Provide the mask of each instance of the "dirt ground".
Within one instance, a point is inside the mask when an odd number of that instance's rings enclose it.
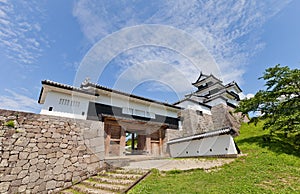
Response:
[[[203,169],[207,170],[216,167],[218,167],[231,162],[235,160],[231,158],[230,159],[226,158],[218,159],[196,159],[192,158],[194,159],[166,159],[152,160],[138,161],[132,162],[127,166],[126,166],[122,168],[129,169],[138,169],[136,168],[143,169],[150,169],[155,168],[161,171],[178,170],[202,169]]]

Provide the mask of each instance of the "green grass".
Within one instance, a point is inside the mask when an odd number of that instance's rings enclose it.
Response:
[[[12,121],[7,121],[4,125],[8,127],[12,127],[11,128],[15,127],[15,125],[14,121],[10,120]]]
[[[129,193],[206,193],[268,193],[300,193],[300,150],[295,146],[279,139],[268,139],[268,131],[262,131],[262,121],[257,126],[245,124],[241,126],[240,136],[235,139],[237,144],[243,153],[248,155],[237,158],[234,162],[225,165],[216,171],[206,172],[202,170],[178,171],[173,171],[164,173],[154,170],[152,174],[131,190]]]

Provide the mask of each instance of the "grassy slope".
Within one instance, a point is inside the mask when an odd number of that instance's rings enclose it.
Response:
[[[287,143],[276,140],[266,143],[263,139],[268,132],[262,130],[262,123],[259,123],[257,126],[244,124],[241,129],[241,134],[236,140],[238,147],[248,155],[237,158],[234,162],[224,166],[221,169],[207,173],[202,170],[182,171],[172,171],[165,173],[160,173],[156,170],[148,177],[134,188],[130,193],[214,193],[300,193],[300,150]]]

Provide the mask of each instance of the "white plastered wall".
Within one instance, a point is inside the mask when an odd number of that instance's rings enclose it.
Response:
[[[210,108],[209,108],[205,106],[203,106],[199,104],[194,103],[190,101],[184,101],[180,103],[177,106],[187,109],[197,110],[201,111],[206,114],[211,115],[211,113]]]
[[[52,91],[48,91],[43,107],[40,114],[59,116],[80,119],[87,119],[88,106],[90,101],[94,101],[94,102],[123,108],[124,107],[131,108],[139,110],[146,111],[161,115],[170,117],[177,118],[177,114],[180,109],[170,108],[166,106],[155,103],[148,102],[136,99],[130,98],[129,97],[116,94],[112,94],[111,96],[100,94],[100,96],[91,98],[79,96]],[[80,103],[79,107],[59,104],[60,99],[67,99],[71,101],[79,101]],[[52,111],[49,111],[49,107],[53,107]]]
[[[209,137],[197,140],[192,140],[169,144],[170,152],[171,157],[186,157],[207,156],[229,155],[234,155],[238,154],[234,141],[231,135],[220,135],[222,136],[217,136]]]
[[[155,103],[148,102],[142,101],[138,99],[130,98],[126,96],[118,95],[118,94],[110,96],[103,95],[99,94],[101,95],[96,98],[95,102],[98,103],[114,106],[122,108],[130,108],[139,110],[146,111],[161,115],[177,118],[177,114],[179,110],[179,109],[170,108],[166,106]]]
[[[45,101],[41,110],[40,114],[51,115],[64,117],[80,119],[86,119],[89,101],[87,98],[76,96],[73,95],[60,93],[52,91],[48,91]],[[70,102],[69,105],[59,104],[60,100],[61,99],[66,99],[72,101],[77,101],[79,102],[79,106],[70,106]],[[52,111],[48,111],[50,107],[52,107]]]

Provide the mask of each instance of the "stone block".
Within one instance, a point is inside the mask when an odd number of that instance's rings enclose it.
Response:
[[[50,149],[51,148],[53,144],[51,143],[46,143],[48,144],[44,147],[47,149]]]
[[[58,143],[53,143],[53,147],[59,147],[60,144]]]
[[[62,143],[62,145],[61,143],[59,147],[64,149],[65,148],[69,147],[68,146],[68,144],[64,143]]]
[[[86,150],[86,146],[82,145],[78,146],[76,149],[79,151],[85,151]]]
[[[61,134],[60,133],[56,133],[56,132],[52,134],[52,138],[55,139],[60,139],[61,138]]]
[[[41,137],[36,141],[39,143],[43,143],[47,142],[47,139],[45,137]]]
[[[31,190],[36,186],[36,183],[30,183],[32,182],[28,183],[27,188]]]
[[[13,180],[17,179],[17,175],[5,175],[1,177],[1,182],[13,181]]]
[[[38,163],[37,165],[37,169],[40,170],[45,170],[46,168],[46,164],[44,163]]]
[[[52,137],[52,134],[49,132],[47,132],[43,134],[43,137],[50,138],[48,137]]]
[[[18,174],[22,171],[22,167],[14,167],[13,169],[12,167],[11,173],[12,175],[16,174],[17,175]]]
[[[56,157],[58,158],[63,157],[64,154],[63,153],[59,151],[59,152],[56,153]]]
[[[32,148],[32,152],[36,152],[40,149],[36,146],[35,146]]]
[[[44,147],[48,144],[44,142],[43,143],[39,143],[38,142],[37,147],[41,149],[42,148],[46,148]]]
[[[94,138],[98,136],[98,134],[97,130],[85,130],[84,129],[83,134],[84,139],[90,139]]]
[[[17,178],[20,179],[21,179],[27,176],[28,174],[28,170],[23,170],[18,174]]]
[[[27,176],[22,179],[22,184],[28,184],[30,181],[29,176]]]
[[[65,161],[65,159],[66,158],[63,157],[59,158],[55,164],[56,165],[63,165]]]
[[[38,193],[39,189],[39,186],[38,185],[36,186],[32,189],[32,193]]]
[[[50,153],[46,155],[47,160],[48,159],[57,157],[56,156],[56,153],[52,152],[54,153]]]
[[[34,165],[38,163],[38,158],[33,158],[35,159],[32,159],[28,162],[32,165]]]
[[[36,143],[29,143],[27,147],[35,147],[36,145]]]
[[[25,137],[19,137],[15,143],[15,145],[24,147],[28,145],[29,141],[29,139]]]
[[[37,166],[35,165],[33,165],[29,167],[29,169],[30,175],[33,171],[34,173],[37,169]]]
[[[27,187],[27,185],[22,185],[18,187],[18,193],[24,193]]]
[[[47,156],[42,154],[39,154],[38,158],[40,162],[41,159],[44,160],[43,162],[45,162],[45,159],[47,159]]]
[[[51,158],[49,161],[50,164],[53,164],[57,162],[57,158]]]
[[[9,153],[8,151],[4,152],[2,155],[2,159],[8,159],[10,154]]]
[[[90,162],[92,163],[100,161],[99,160],[99,158],[95,155],[91,155],[90,158]]]
[[[69,166],[67,169],[67,171],[72,172],[76,170],[77,169],[73,166]]]
[[[71,160],[66,159],[64,163],[64,166],[65,168],[71,166],[73,164],[69,161]]]
[[[10,164],[8,164],[8,160],[7,159],[3,159],[0,164],[0,167],[6,167]]]
[[[37,152],[32,152],[34,153],[30,153],[28,157],[28,159],[33,159],[38,157],[39,153]]]
[[[90,139],[90,145],[93,147],[103,146],[104,141],[103,143],[102,138],[98,137],[100,138],[96,138]]]
[[[58,181],[56,185],[57,189],[58,191],[60,187],[61,189],[64,185],[64,181],[59,181],[59,183]]]
[[[72,178],[72,183],[74,183],[75,184],[80,182],[81,181],[81,177],[79,176],[75,176],[73,177]]]
[[[52,180],[50,182],[49,180],[46,184],[46,190],[49,190],[57,188],[56,187],[56,181]]]
[[[29,180],[30,178],[30,182],[34,183],[35,182],[39,179],[39,173],[37,172],[32,172],[30,175]]]
[[[39,174],[40,174],[40,180],[44,180],[45,172],[46,172],[45,169],[43,170],[41,170]]]
[[[14,151],[13,149],[10,153],[10,155],[18,155],[19,153],[19,151],[15,149],[15,148],[14,146]]]
[[[53,170],[53,174],[60,174],[64,168],[63,165],[59,165],[55,166],[55,168]]]
[[[101,168],[100,163],[96,162],[94,163],[92,163],[87,166],[87,170],[90,172],[96,172],[98,168],[99,170],[100,166]]]
[[[65,179],[65,175],[63,174],[59,174],[59,175],[55,177],[55,180],[61,181]]]
[[[38,188],[39,194],[41,192],[45,192],[46,190],[46,182],[43,182],[39,184],[39,190]]]
[[[17,162],[18,160],[18,155],[16,154],[14,155],[10,155],[9,160],[7,161],[12,162]]]
[[[19,155],[19,159],[24,160],[22,159],[27,159],[27,158],[29,154],[28,152],[20,152]]]
[[[14,187],[18,187],[22,185],[22,181],[20,180],[13,180],[10,185]]]
[[[9,190],[9,193],[17,193],[18,191],[18,187],[14,186],[11,186]]]
[[[30,165],[31,164],[28,163],[24,164],[22,168],[23,170],[28,169],[29,169]]]
[[[72,184],[71,182],[65,182],[63,187],[66,188],[67,188],[73,185]]]

